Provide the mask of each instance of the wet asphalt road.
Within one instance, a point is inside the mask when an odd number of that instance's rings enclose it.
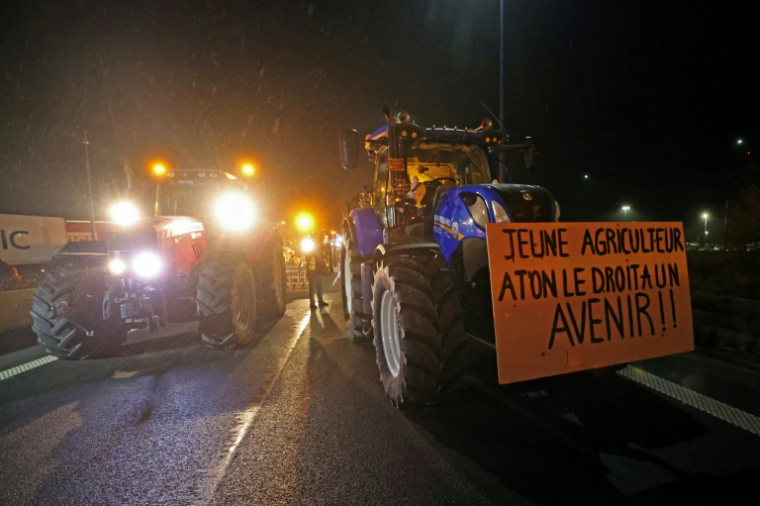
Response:
[[[185,327],[185,335],[131,344],[120,357],[79,362],[54,361],[0,382],[0,505],[62,504],[214,504],[648,504],[716,500],[753,493],[760,474],[760,436],[621,376],[582,374],[523,383],[506,389],[494,386],[489,361],[471,371],[466,383],[441,406],[410,410],[396,410],[381,391],[371,342],[352,344],[345,338],[339,300],[332,294],[330,310],[310,313],[306,299],[291,301],[286,314],[252,345],[243,350],[220,352],[200,346],[198,334]],[[694,353],[636,364],[636,371],[647,371],[760,417],[760,375],[754,364],[728,362],[725,357]],[[2,370],[43,355],[37,347],[3,358]]]

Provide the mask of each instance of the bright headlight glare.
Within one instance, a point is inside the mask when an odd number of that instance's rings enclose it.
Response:
[[[508,214],[504,208],[496,201],[492,201],[492,206],[494,217],[494,223],[507,222],[511,221]]]
[[[132,269],[139,277],[146,278],[154,278],[161,272],[162,266],[162,262],[159,256],[153,252],[147,251],[136,254],[132,262]]]
[[[315,250],[315,243],[312,239],[308,238],[306,238],[301,241],[300,246],[301,244],[301,250],[305,253],[309,253]]]
[[[117,276],[123,274],[126,270],[126,265],[124,261],[120,258],[113,258],[109,263],[109,269],[112,274]]]
[[[238,231],[246,230],[251,227],[254,221],[254,208],[252,200],[247,196],[241,193],[228,193],[219,197],[215,204],[214,213],[219,224],[224,228],[229,230]]]
[[[139,209],[131,202],[123,201],[113,204],[109,210],[109,213],[112,220],[118,224],[124,226],[130,226],[140,219]]]

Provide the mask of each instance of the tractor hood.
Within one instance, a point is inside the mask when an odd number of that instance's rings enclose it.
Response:
[[[513,222],[549,222],[554,221],[554,215],[555,211],[554,200],[549,191],[542,187],[533,185],[511,184],[494,184],[489,186],[498,193],[505,205],[505,209],[510,216]]]

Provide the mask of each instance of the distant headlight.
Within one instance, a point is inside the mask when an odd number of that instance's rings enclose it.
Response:
[[[310,253],[314,251],[315,247],[315,243],[312,239],[308,238],[304,238],[300,243],[301,249],[304,253]]]
[[[138,208],[131,202],[126,201],[122,201],[114,204],[110,207],[109,212],[111,219],[118,224],[122,226],[130,226],[139,220],[140,216]]]
[[[160,274],[162,267],[162,262],[160,257],[155,253],[150,251],[146,251],[137,254],[132,261],[132,269],[139,277],[148,279],[153,278]]]
[[[228,230],[235,231],[243,231],[249,229],[252,225],[255,218],[254,214],[255,212],[252,200],[244,194],[240,193],[227,193],[222,195],[216,200],[214,208],[214,213],[217,220],[221,227]]]
[[[127,267],[125,262],[120,258],[117,257],[112,259],[109,263],[109,269],[112,274],[118,276],[124,273]]]

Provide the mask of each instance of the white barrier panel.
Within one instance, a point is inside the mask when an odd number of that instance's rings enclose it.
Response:
[[[67,242],[64,218],[0,214],[0,258],[9,265],[40,264],[49,260]]]
[[[29,288],[27,289],[13,290],[0,292],[0,332],[18,329],[31,326],[31,317],[29,313],[32,306],[32,302],[31,298],[37,288]]]

